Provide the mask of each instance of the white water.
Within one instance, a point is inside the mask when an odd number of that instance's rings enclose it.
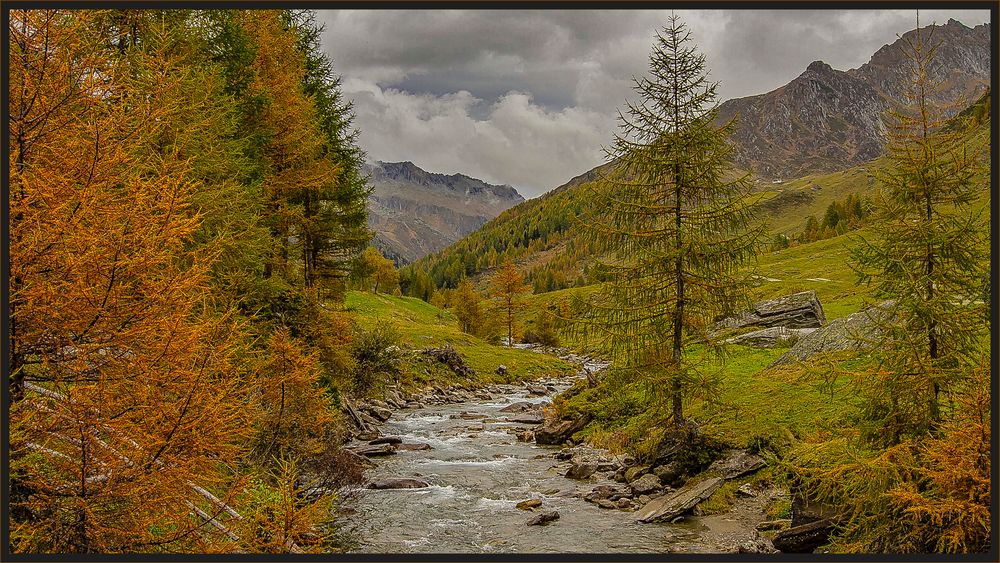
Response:
[[[601,509],[579,498],[599,483],[570,480],[552,468],[558,462],[550,456],[560,449],[519,442],[505,429],[526,429],[534,426],[507,422],[507,414],[498,410],[515,401],[549,402],[550,397],[529,397],[524,389],[488,400],[399,411],[382,428],[382,434],[401,436],[406,443],[425,442],[435,449],[419,451],[401,451],[394,456],[377,459],[378,467],[368,471],[368,478],[411,477],[428,481],[432,486],[422,489],[364,491],[356,503],[356,514],[346,518],[345,527],[359,543],[354,552],[381,553],[485,553],[494,552],[537,553],[683,552],[716,551],[698,541],[701,528],[696,519],[678,524],[637,524],[631,512]],[[534,513],[515,509],[516,502],[539,497],[543,502],[541,510],[558,510],[561,519],[547,526],[525,526]],[[487,416],[483,419],[450,418],[462,412]],[[568,380],[557,384],[560,391],[568,387]]]

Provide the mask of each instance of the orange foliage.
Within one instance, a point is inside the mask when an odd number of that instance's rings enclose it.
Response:
[[[257,47],[253,68],[252,93],[267,97],[260,123],[268,138],[267,156],[270,170],[264,182],[266,195],[270,208],[272,229],[280,241],[268,272],[279,271],[287,280],[291,274],[289,270],[289,237],[297,234],[307,251],[311,241],[311,221],[319,204],[316,191],[335,182],[338,170],[332,160],[323,156],[323,140],[316,125],[316,114],[311,98],[304,94],[301,83],[305,73],[305,58],[296,47],[294,36],[286,31],[276,10],[241,12],[241,21],[249,36],[255,39]],[[311,285],[313,275],[309,253],[304,251],[305,265],[304,279],[307,286]]]
[[[190,516],[194,506],[216,513],[219,506],[191,488],[195,478],[199,486],[224,491],[230,478],[225,462],[234,458],[247,437],[246,392],[232,366],[238,344],[230,319],[198,317],[210,257],[185,248],[200,221],[188,204],[197,185],[189,179],[185,161],[147,150],[149,140],[179,112],[163,105],[159,89],[132,90],[120,57],[108,56],[102,41],[111,33],[99,12],[18,11],[11,14],[10,94],[11,100],[11,357],[13,406],[11,410],[12,511],[20,514],[12,529],[14,550],[102,552],[143,551],[190,545],[208,537],[206,522]],[[158,74],[155,83],[168,89],[174,76]]]
[[[290,335],[287,328],[280,328],[271,336],[259,374],[261,389],[260,406],[261,412],[258,418],[258,447],[262,457],[317,454],[324,450],[328,442],[328,433],[334,420],[329,399],[318,385],[320,378],[320,366],[315,356],[304,352]]]

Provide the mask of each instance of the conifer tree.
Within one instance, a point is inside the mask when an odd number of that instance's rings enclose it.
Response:
[[[754,257],[764,228],[755,224],[748,197],[751,186],[749,175],[727,180],[725,169],[730,150],[727,140],[734,122],[717,127],[716,83],[709,82],[704,56],[691,45],[690,33],[676,15],[671,15],[666,27],[657,36],[649,61],[650,77],[636,78],[634,88],[641,98],[620,112],[620,130],[607,153],[615,167],[597,184],[594,210],[587,226],[588,238],[605,252],[598,262],[608,281],[589,303],[589,311],[576,326],[584,337],[615,360],[618,370],[656,381],[653,387],[665,393],[674,424],[683,422],[683,398],[704,375],[686,356],[685,348],[693,343],[708,342],[707,350],[721,351],[711,343],[707,328],[716,317],[745,306],[750,281],[744,270]]]
[[[507,333],[507,346],[511,348],[516,331],[516,320],[515,315],[522,307],[521,295],[531,290],[529,286],[525,285],[523,275],[516,267],[509,257],[491,279],[491,292],[498,311],[503,315]]]
[[[903,39],[903,48],[912,72],[905,106],[889,112],[890,133],[887,151],[888,166],[874,174],[880,188],[873,201],[873,220],[878,226],[877,235],[859,239],[851,254],[860,282],[871,287],[875,298],[893,300],[893,313],[881,321],[876,372],[865,377],[866,414],[875,424],[872,435],[893,444],[906,435],[919,436],[942,420],[942,394],[965,377],[979,359],[988,325],[982,321],[984,305],[978,297],[988,270],[987,220],[972,205],[984,193],[979,181],[984,173],[981,155],[971,146],[966,132],[946,128],[941,108],[932,104],[933,94],[945,85],[929,76],[935,48],[931,31],[918,29],[913,36]]]
[[[460,281],[453,297],[454,311],[459,323],[460,329],[464,332],[482,337],[485,324],[481,300],[479,295],[468,278],[464,278]]]

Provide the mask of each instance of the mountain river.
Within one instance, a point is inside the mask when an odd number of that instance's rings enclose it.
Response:
[[[510,422],[510,414],[499,410],[517,401],[548,403],[553,395],[568,388],[574,379],[565,378],[536,382],[548,387],[548,396],[532,396],[525,386],[494,386],[490,399],[396,411],[381,428],[383,436],[398,436],[406,443],[427,443],[434,449],[418,451],[400,451],[395,455],[375,459],[377,466],[368,470],[368,479],[417,478],[431,483],[426,489],[364,490],[352,501],[356,512],[340,521],[357,544],[352,553],[608,553],[727,552],[748,533],[736,518],[716,517],[689,517],[675,524],[637,524],[632,512],[602,509],[580,498],[598,484],[613,484],[608,479],[581,481],[564,477],[566,465],[552,456],[561,449],[518,441],[513,432],[535,426]],[[516,509],[514,504],[527,499],[542,499],[541,511],[557,510],[560,519],[542,527],[525,525],[536,513]]]

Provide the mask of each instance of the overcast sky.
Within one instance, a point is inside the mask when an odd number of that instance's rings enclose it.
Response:
[[[410,161],[430,172],[466,174],[489,182],[511,184],[526,197],[534,197],[605,161],[601,146],[609,143],[616,126],[616,111],[631,94],[631,77],[645,73],[655,31],[664,24],[670,11],[561,10],[557,11],[484,11],[334,10],[317,12],[326,27],[322,44],[343,79],[343,91],[354,103],[361,144],[371,161]],[[914,10],[677,10],[706,59],[713,79],[720,82],[720,100],[768,92],[798,76],[813,60],[822,60],[843,71],[864,64],[876,50],[915,26]],[[970,27],[989,21],[989,11],[925,10],[920,13],[921,26],[954,18]]]

